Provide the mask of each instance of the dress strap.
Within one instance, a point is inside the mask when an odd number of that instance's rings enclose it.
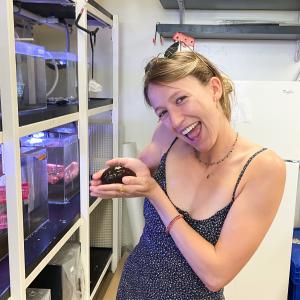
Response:
[[[168,149],[165,153],[166,156],[168,153],[169,152],[176,141],[177,139],[177,137],[175,137],[175,138],[172,142]]]
[[[235,199],[235,196],[237,188],[247,168],[251,162],[257,155],[266,150],[268,149],[266,148],[262,148],[253,154],[247,161],[243,167],[240,173],[236,182],[232,196],[232,201],[236,200]]]

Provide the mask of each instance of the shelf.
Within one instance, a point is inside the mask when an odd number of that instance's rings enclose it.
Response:
[[[49,204],[49,220],[28,237],[26,239],[24,244],[25,250],[26,277],[25,284],[27,288],[39,273],[55,255],[65,243],[74,233],[80,226],[82,222],[82,218],[79,218],[80,204],[80,196],[76,195],[68,204]],[[8,257],[5,257],[0,263],[0,296],[9,286]]]
[[[102,198],[90,197],[90,202],[89,213],[91,214],[95,208],[99,205],[102,200]]]
[[[25,111],[19,112],[19,124],[20,128],[19,133],[20,137],[30,134],[34,132],[40,131],[44,130],[71,122],[79,120],[78,105],[74,105],[48,105],[48,107],[44,109],[40,109],[31,111]],[[0,116],[0,132],[2,129],[2,116]]]
[[[26,10],[32,13],[46,18],[50,17],[54,17],[60,19],[66,19],[75,20],[75,13],[74,4],[67,0],[20,0],[18,7]],[[89,0],[88,6],[92,8],[88,10],[95,10],[100,12],[105,20],[98,20],[98,24],[94,24],[94,25],[107,27],[106,26],[112,24],[113,15],[111,14],[95,1],[93,0]],[[88,16],[88,20],[96,20],[92,17]]]
[[[26,279],[25,283],[27,288],[35,278],[41,271],[57,253],[61,248],[70,238],[81,225],[82,223],[82,219],[78,219],[71,227],[63,236],[59,241],[44,258],[33,270]]]
[[[190,9],[213,10],[290,10],[294,11],[300,10],[300,2],[297,0],[284,0],[286,1],[278,0],[250,0],[246,1],[234,0],[227,1],[221,0],[185,0],[184,5],[185,9]],[[179,8],[177,0],[160,0],[160,1],[164,9],[177,9]]]
[[[27,275],[26,282],[31,281],[29,279],[33,270],[40,264],[41,259],[47,255],[61,239],[65,237],[65,236],[74,225],[75,224],[80,225],[79,219],[80,207],[80,196],[79,194],[72,198],[70,202],[66,204],[55,204],[49,203],[49,221],[47,222],[25,240],[25,253],[26,275]]]
[[[19,146],[18,139],[39,131],[43,131],[69,123],[78,122],[79,148],[82,157],[89,157],[89,121],[112,125],[108,127],[108,137],[112,137],[113,149],[109,148],[110,156],[115,156],[118,151],[118,97],[119,25],[118,16],[111,14],[98,4],[99,0],[13,0],[10,5],[6,0],[0,10],[0,16],[3,21],[0,30],[0,40],[2,47],[1,63],[4,67],[1,71],[1,94],[5,99],[0,116],[0,142],[8,146],[12,144],[12,149]],[[82,276],[86,287],[83,291],[82,298],[87,299],[94,296],[106,272],[111,268],[115,270],[120,256],[119,217],[119,206],[113,204],[112,233],[112,244],[108,245],[111,249],[91,249],[90,256],[90,244],[94,245],[93,238],[90,243],[90,227],[95,225],[89,222],[89,213],[93,212],[98,207],[101,199],[96,198],[89,208],[89,201],[85,204],[81,193],[69,204],[49,204],[49,219],[27,238],[23,239],[22,213],[19,205],[11,205],[8,216],[12,225],[13,235],[9,240],[16,244],[9,250],[9,254],[0,263],[0,295],[0,300],[11,298],[17,300],[25,298],[26,289],[32,284],[68,240],[79,237],[81,246],[80,257],[83,270]],[[58,44],[62,41],[65,48],[66,33],[70,39],[69,41],[78,57],[77,72],[77,83],[79,103],[63,105],[49,105],[44,109],[37,109],[37,105],[28,107],[17,107],[16,75],[15,46],[14,32],[10,29],[17,25],[21,31],[28,22],[30,27],[44,27],[39,30],[33,30],[33,38],[50,47],[54,43]],[[89,36],[76,28],[74,23],[76,15],[82,11],[80,22],[82,27],[89,29],[96,27],[102,27],[108,30],[107,39],[109,50],[99,48],[98,54],[105,59],[109,54],[111,63],[106,66],[109,70],[101,68],[101,72],[111,83],[110,97],[113,93],[113,99],[88,100],[88,66],[90,51],[86,44],[89,43]],[[80,165],[80,189],[87,189],[85,178],[89,177],[89,161]],[[3,156],[8,163],[15,162],[18,157],[18,152],[6,151]],[[15,179],[9,186],[9,190],[14,197],[21,192]],[[18,165],[12,164],[13,175],[21,173]],[[48,34],[54,36],[52,41],[47,40]],[[5,129],[2,134],[2,121]],[[99,133],[100,142],[104,139]],[[47,27],[52,28],[48,33]],[[20,38],[25,37],[20,33]],[[89,268],[91,262],[91,273]],[[66,31],[68,27],[70,32]]]
[[[92,23],[92,21],[89,22],[90,19],[94,20],[102,25],[102,27],[112,26],[113,22],[113,16],[110,14],[103,8],[100,5],[94,1],[90,1],[86,4],[86,8],[88,13],[88,25],[95,25],[95,23]]]
[[[76,105],[48,105],[47,109],[33,110],[35,111],[20,112],[19,119],[19,138],[36,132],[45,130],[65,124],[80,120],[79,119],[78,106]],[[113,110],[113,99],[96,99],[92,98],[89,102],[89,107],[88,116],[96,115],[105,112]],[[2,132],[0,132],[0,143],[2,143]],[[2,130],[2,125],[0,125],[0,130]]]
[[[89,4],[98,10],[112,20],[113,20],[113,15],[110,13],[94,0],[89,0],[89,2],[88,0]]]
[[[113,100],[109,98],[102,99],[90,98],[88,105],[89,110],[88,111],[88,115],[89,117],[97,114],[109,111],[113,109]]]
[[[43,109],[25,112],[20,112],[19,115],[19,126],[23,126],[22,127],[26,125],[35,126],[34,123],[43,122],[41,121],[49,120],[64,116],[68,118],[68,115],[76,114],[71,117],[79,116],[75,113],[78,113],[78,105],[76,104],[70,104],[66,105],[48,105],[47,108]]]
[[[92,300],[95,295],[104,276],[105,275],[112,260],[112,249],[110,248],[105,248],[91,247],[90,250],[90,288],[91,294],[90,299]]]
[[[219,25],[211,25],[169,24],[157,24],[157,30],[163,37],[167,38],[171,38],[177,32],[181,32],[191,36],[195,38],[204,39],[247,39],[270,40],[300,40],[300,26],[281,26],[277,24],[241,24]]]
[[[48,129],[60,126],[69,123],[74,122],[79,120],[79,113],[73,113],[71,114],[47,120],[34,123],[28,125],[22,126],[19,129],[19,137],[22,137],[31,134],[35,132],[43,131]]]

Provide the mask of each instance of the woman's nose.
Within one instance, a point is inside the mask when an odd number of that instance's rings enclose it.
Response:
[[[178,129],[180,129],[184,118],[183,115],[179,109],[174,109],[171,111],[169,111],[169,116],[170,124],[173,129],[173,130],[178,131]]]

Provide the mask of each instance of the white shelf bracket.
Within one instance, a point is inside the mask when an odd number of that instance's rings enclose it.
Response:
[[[178,5],[179,9],[180,23],[180,24],[184,24],[184,19],[185,7],[184,0],[177,0]]]

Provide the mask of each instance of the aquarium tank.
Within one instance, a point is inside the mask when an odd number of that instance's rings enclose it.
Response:
[[[69,52],[64,52],[46,51],[46,70],[48,97],[48,104],[77,103],[78,101],[78,91],[77,68],[77,55],[73,53]]]
[[[30,147],[21,147],[21,170],[22,192],[23,215],[24,237],[26,238],[48,220],[49,213],[48,212],[48,201],[47,196],[48,190],[46,165],[47,167],[46,150],[42,148]],[[8,252],[7,229],[6,191],[6,184],[5,175],[3,171],[2,156],[2,152],[0,149],[0,228],[0,260]]]
[[[47,107],[46,86],[46,79],[45,56],[45,49],[44,47],[28,43],[16,41],[15,43],[16,59],[16,67],[17,87],[18,105],[19,111],[39,109],[43,109]]]
[[[34,145],[45,146],[47,150],[47,169],[48,191],[48,201],[52,203],[64,204],[69,202],[75,195],[79,193],[79,188],[80,184],[79,179],[79,146],[77,134],[56,132],[40,132],[28,137],[22,138],[20,143],[27,146]]]

